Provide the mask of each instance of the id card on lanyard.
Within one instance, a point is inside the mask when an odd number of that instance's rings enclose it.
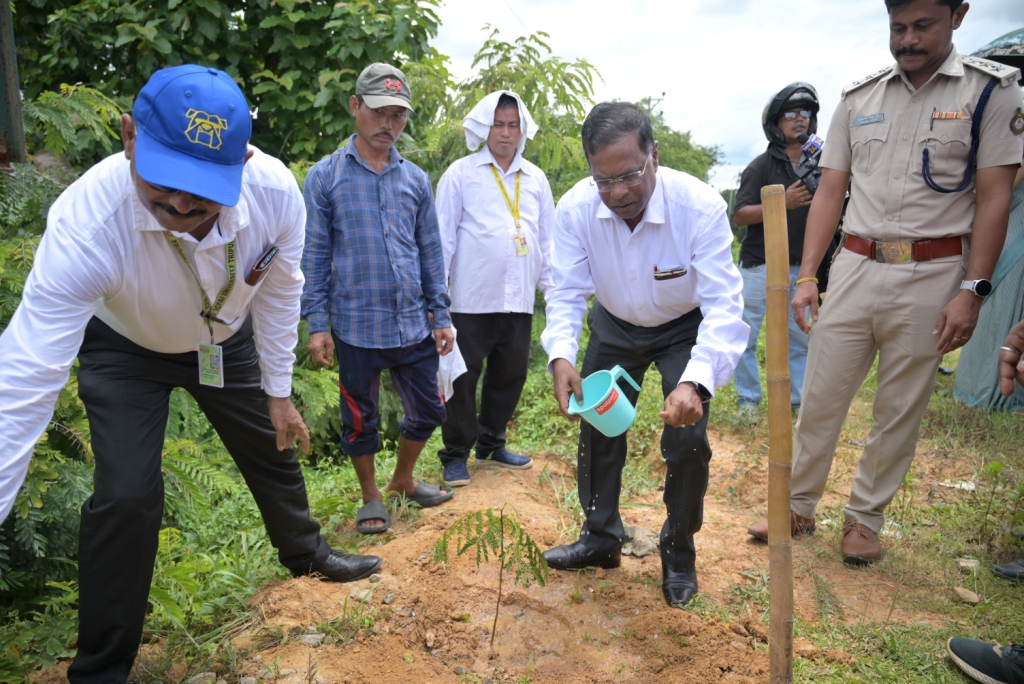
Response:
[[[223,388],[224,384],[223,351],[221,345],[215,344],[212,322],[225,323],[217,317],[231,293],[236,282],[236,246],[233,240],[225,245],[225,253],[228,276],[228,281],[218,294],[215,300],[211,301],[197,274],[193,268],[179,240],[168,231],[164,231],[165,237],[193,276],[199,290],[203,308],[199,315],[205,320],[210,334],[210,344],[200,342],[198,355],[199,367],[199,382],[203,385]]]
[[[515,222],[516,231],[513,237],[516,250],[517,256],[522,257],[529,255],[529,248],[525,233],[521,227],[520,197],[521,195],[521,171],[517,171],[515,177],[515,191],[514,202],[510,198],[504,183],[496,167],[492,164],[490,167],[503,196],[507,206]]]

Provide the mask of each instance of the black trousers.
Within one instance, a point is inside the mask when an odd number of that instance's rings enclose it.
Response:
[[[453,324],[458,332],[458,345],[468,371],[453,382],[453,395],[446,404],[447,417],[442,426],[443,449],[437,454],[444,465],[454,461],[466,461],[475,442],[479,454],[485,455],[506,447],[506,427],[516,408],[527,377],[531,345],[532,313],[499,313],[477,314],[451,313]],[[484,375],[479,416],[476,405],[476,391],[485,358],[488,362]]]
[[[225,388],[200,386],[197,353],[163,354],[141,348],[94,317],[88,325],[79,355],[79,394],[86,407],[95,459],[94,491],[82,508],[79,549],[80,590],[78,652],[67,674],[71,684],[124,684],[138,652],[148,600],[164,504],[161,458],[172,388],[184,387],[197,401],[238,466],[255,499],[281,563],[296,573],[308,569],[312,563],[325,560],[331,551],[310,514],[303,476],[293,450],[278,451],[249,321],[223,345]],[[239,520],[239,527],[248,527],[252,521]]]
[[[674,390],[689,361],[702,317],[699,309],[660,326],[647,328],[632,325],[611,315],[599,303],[595,303],[589,316],[591,336],[584,360],[582,377],[620,365],[640,385],[651,363],[655,364],[662,377],[662,390],[665,397]],[[706,432],[710,404],[704,403],[704,417],[696,424],[683,428],[663,427],[661,449],[667,465],[664,499],[668,514],[660,535],[662,561],[673,571],[692,570],[695,562],[694,534],[701,529],[703,517],[703,500],[708,482],[711,451]],[[622,543],[625,533],[618,506],[623,468],[627,452],[627,433],[610,439],[583,420],[581,427],[578,455],[578,493],[586,519],[581,536],[582,543],[596,550],[607,550]],[[624,381],[618,386],[635,405],[638,393]]]

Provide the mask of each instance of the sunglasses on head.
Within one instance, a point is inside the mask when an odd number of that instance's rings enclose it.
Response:
[[[155,190],[162,193],[169,194],[182,193],[189,194],[193,197],[195,201],[202,202],[209,202],[214,201],[196,194],[170,187],[156,184],[148,181],[145,182]]]

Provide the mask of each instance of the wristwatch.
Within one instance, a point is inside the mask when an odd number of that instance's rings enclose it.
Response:
[[[963,280],[960,287],[961,290],[968,290],[977,296],[983,298],[988,296],[992,292],[993,288],[992,283],[986,279],[980,279],[976,280]]]
[[[685,381],[679,384],[688,384],[693,387],[702,401],[702,403],[706,403],[712,398],[712,394],[701,384],[693,381]]]

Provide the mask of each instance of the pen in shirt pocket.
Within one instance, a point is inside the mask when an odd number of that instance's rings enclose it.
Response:
[[[687,269],[680,267],[672,267],[661,271],[655,263],[653,271],[653,276],[655,280],[669,280],[681,277],[687,274]]]

